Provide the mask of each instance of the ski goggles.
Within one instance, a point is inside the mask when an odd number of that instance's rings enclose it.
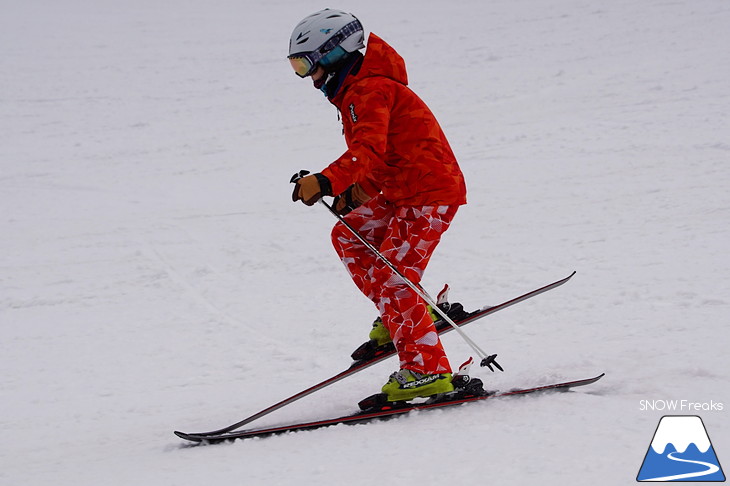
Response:
[[[289,56],[289,60],[291,65],[297,75],[302,78],[305,78],[313,74],[316,69],[317,64],[312,60],[313,56],[307,54],[303,55],[294,57]]]
[[[305,78],[312,75],[320,65],[326,69],[347,56],[347,51],[340,46],[338,46],[327,54],[317,60],[317,56],[312,55],[316,53],[312,53],[293,57],[289,57],[290,64],[298,76]]]
[[[313,74],[319,64],[326,68],[332,65],[346,57],[348,53],[340,44],[351,35],[359,31],[362,31],[362,27],[359,21],[355,20],[345,26],[336,33],[317,50],[307,53],[299,53],[288,56],[291,65],[295,73],[300,77],[305,78]]]

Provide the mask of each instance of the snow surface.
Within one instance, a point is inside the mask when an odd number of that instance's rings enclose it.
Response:
[[[720,0],[624,0],[593,2],[573,0],[343,1],[333,7],[355,12],[364,24],[396,47],[407,61],[412,86],[438,115],[467,176],[470,203],[461,210],[429,267],[423,284],[434,293],[449,281],[452,298],[475,310],[579,271],[567,285],[465,328],[481,346],[500,355],[505,374],[475,370],[494,389],[607,374],[599,383],[567,394],[498,400],[362,426],[346,426],[207,447],[185,447],[171,430],[202,431],[232,423],[349,366],[349,354],[366,336],[375,311],[352,285],[328,244],[332,217],[320,208],[291,204],[289,177],[300,168],[321,169],[345,149],[335,111],[309,84],[293,75],[285,59],[290,30],[302,17],[327,5],[309,1],[160,0],[100,1],[3,0],[0,21],[0,322],[0,485],[371,484],[632,484],[662,414],[701,414],[720,459],[730,457],[728,352],[730,205],[730,54],[730,3]],[[361,397],[377,391],[397,363],[392,359],[260,420],[262,426],[349,413]],[[724,409],[645,410],[642,399],[724,404]],[[444,341],[455,367],[470,355],[470,349],[452,332]]]

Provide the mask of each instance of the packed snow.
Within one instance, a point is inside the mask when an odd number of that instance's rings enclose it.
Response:
[[[499,484],[632,484],[662,415],[701,415],[721,463],[730,461],[728,318],[730,314],[730,91],[730,3],[720,0],[586,2],[577,0],[351,1],[330,5],[309,1],[160,0],[148,1],[2,1],[0,20],[0,365],[0,485],[244,484],[248,485]],[[171,432],[211,430],[239,420],[348,367],[350,352],[366,339],[375,309],[355,288],[329,245],[332,217],[323,208],[291,203],[289,177],[300,169],[319,170],[340,155],[345,147],[336,111],[308,81],[296,78],[285,58],[291,30],[302,17],[327,6],[349,11],[404,55],[412,87],[436,112],[466,175],[469,197],[436,252],[422,283],[434,294],[449,282],[452,298],[471,310],[508,299],[578,271],[567,285],[476,322],[464,329],[486,351],[499,354],[505,373],[472,368],[493,390],[607,374],[599,383],[567,393],[494,400],[358,426],[343,426],[221,445],[189,447]],[[260,427],[354,413],[358,400],[377,391],[398,364],[393,358],[257,421]],[[454,367],[468,358],[472,350],[453,332],[443,339]],[[668,400],[698,405],[667,409]]]

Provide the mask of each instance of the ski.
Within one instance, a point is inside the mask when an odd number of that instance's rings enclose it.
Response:
[[[345,370],[325,380],[268,407],[240,421],[223,428],[207,432],[193,433],[175,432],[179,437],[190,436],[218,436],[235,430],[279,409],[375,364],[397,353],[392,343],[377,347],[373,347],[370,342],[366,342],[353,353],[353,363]],[[494,306],[488,306],[472,312],[464,312],[461,304],[455,303],[448,306],[447,315],[460,327],[565,284],[576,274],[575,270],[569,276],[546,285]],[[443,320],[436,323],[436,327],[439,334],[444,334],[454,329]]]
[[[526,388],[515,389],[504,392],[484,392],[478,379],[470,380],[479,382],[476,389],[466,389],[452,398],[438,399],[432,402],[414,403],[398,402],[387,405],[375,405],[375,409],[369,409],[350,415],[330,419],[251,430],[244,430],[212,435],[186,434],[181,432],[175,432],[180,438],[199,443],[217,443],[230,440],[263,437],[298,431],[317,429],[340,424],[358,424],[387,419],[417,411],[426,411],[435,409],[460,405],[489,399],[510,397],[550,391],[565,391],[569,389],[594,383],[603,377],[603,373],[597,376],[590,378]],[[378,402],[377,398],[373,400],[367,399],[361,402],[361,407],[370,405]]]

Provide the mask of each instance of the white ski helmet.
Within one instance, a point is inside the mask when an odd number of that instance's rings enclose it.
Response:
[[[296,73],[301,77],[306,77],[312,74],[316,69],[318,64],[328,67],[345,58],[351,53],[364,47],[364,33],[363,28],[359,21],[354,15],[338,10],[324,9],[305,18],[294,28],[290,40],[288,57]]]

